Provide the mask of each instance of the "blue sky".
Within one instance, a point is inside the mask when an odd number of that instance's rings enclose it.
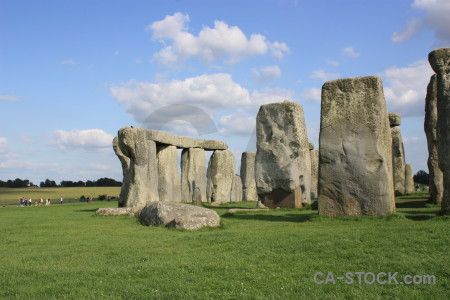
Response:
[[[309,138],[317,147],[320,121],[320,89],[325,81],[339,78],[374,75],[382,76],[389,112],[399,113],[403,120],[401,127],[405,146],[407,163],[412,163],[415,171],[426,170],[427,149],[423,128],[424,98],[431,71],[427,61],[427,54],[436,47],[450,47],[450,2],[446,0],[365,0],[291,1],[287,0],[205,1],[72,0],[44,1],[0,0],[0,179],[27,178],[37,184],[47,178],[54,180],[93,180],[104,176],[122,180],[120,164],[112,150],[111,141],[119,128],[129,126],[155,127],[155,120],[172,120],[159,129],[178,134],[226,141],[236,157],[238,167],[241,153],[256,147],[250,142],[259,105],[289,99],[303,104]],[[205,113],[214,121],[214,127],[204,128]],[[207,133],[199,135],[197,129]]]

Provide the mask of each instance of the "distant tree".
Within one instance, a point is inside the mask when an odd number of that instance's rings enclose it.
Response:
[[[84,186],[89,187],[94,187],[95,185],[95,183],[93,181],[89,180],[87,180],[86,183],[86,185]]]
[[[414,182],[428,185],[429,183],[429,175],[426,171],[422,170],[419,170],[414,176]]]
[[[85,185],[86,184],[82,181],[79,181],[75,183],[75,186],[80,187],[84,187]]]
[[[122,184],[122,183],[113,179],[109,178],[99,178],[95,183],[96,186],[121,186]]]
[[[6,187],[6,182],[5,182],[1,180],[0,181],[0,187]]]
[[[52,180],[46,179],[45,182],[41,182],[40,187],[57,187],[57,186],[56,182]]]

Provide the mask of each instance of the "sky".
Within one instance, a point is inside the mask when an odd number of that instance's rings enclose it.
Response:
[[[382,77],[388,112],[401,114],[401,126],[407,162],[413,165],[414,172],[426,170],[427,148],[423,130],[425,93],[432,71],[427,60],[428,53],[437,47],[450,47],[450,1],[446,0],[226,0],[163,0],[44,0],[38,1],[0,0],[0,180],[20,178],[30,180],[36,184],[48,178],[58,183],[63,180],[95,180],[104,176],[122,181],[121,165],[112,148],[112,140],[120,128],[126,126],[140,126],[198,138],[223,140],[228,143],[236,158],[238,170],[242,151],[256,151],[254,132],[256,115],[261,104],[291,100],[302,104],[309,139],[318,147],[321,87],[325,81],[342,78],[375,75]]]

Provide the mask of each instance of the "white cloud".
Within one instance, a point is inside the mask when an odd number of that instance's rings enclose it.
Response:
[[[8,140],[6,138],[2,137],[0,137],[0,154],[4,154],[8,152],[9,151],[8,148]]]
[[[253,34],[248,38],[238,26],[230,26],[222,21],[215,21],[213,29],[207,26],[203,26],[197,37],[188,32],[188,28],[189,16],[178,12],[173,15],[168,15],[162,20],[154,22],[147,27],[147,30],[152,31],[152,38],[160,41],[166,46],[153,56],[155,60],[164,65],[180,62],[189,57],[198,56],[206,63],[210,63],[216,60],[224,58],[226,62],[231,64],[238,62],[248,56],[257,55],[263,55],[269,52],[273,56],[279,59],[283,58],[285,54],[289,52],[289,47],[284,43],[267,41],[265,36],[258,34]],[[167,40],[171,41],[171,45],[166,45]]]
[[[252,92],[251,97],[251,101],[252,109],[249,110],[256,113],[261,105],[270,103],[281,102],[285,100],[292,100],[294,93],[290,90],[283,89],[279,88],[266,88],[259,91],[256,90]]]
[[[59,63],[62,65],[75,65],[76,63],[74,60],[70,59],[66,60],[64,60]]]
[[[256,124],[256,120],[255,117],[244,116],[237,114],[232,114],[230,115],[226,115],[220,118],[219,123],[219,133],[224,136],[250,136],[255,128]]]
[[[418,32],[425,29],[430,29],[434,31],[438,44],[447,45],[450,41],[450,1],[446,0],[416,0],[411,4],[412,8],[425,11],[425,15],[419,18],[415,17],[408,20],[406,26],[402,31],[394,33],[392,38],[393,42],[403,42],[413,37]]]
[[[112,148],[112,144],[113,136],[100,129],[94,129],[80,130],[74,129],[70,131],[58,130],[54,131],[50,136],[49,140],[49,144],[56,145],[59,149],[64,150],[75,148],[82,148],[88,150],[95,150],[108,148]]]
[[[344,56],[348,56],[351,57],[356,58],[360,56],[360,53],[355,50],[354,47],[350,46],[349,46],[342,49],[342,53]]]
[[[384,91],[388,106],[389,112],[398,113],[403,117],[410,116],[422,116],[424,113],[424,101],[428,83],[433,72],[427,60],[420,60],[409,65],[409,66],[400,68],[396,67],[391,67],[387,69],[381,74],[385,86]]]
[[[8,101],[15,101],[20,99],[20,97],[16,95],[0,95],[0,102],[1,100]]]
[[[321,100],[321,90],[317,88],[312,88],[305,92],[306,93],[301,94],[301,98],[311,101],[320,102]]]
[[[281,77],[281,71],[279,67],[275,65],[273,66],[268,66],[257,69],[256,68],[252,69],[252,72],[254,77],[257,82],[262,83],[267,83],[275,80]]]
[[[313,71],[313,74],[309,77],[313,78],[320,79],[325,82],[331,80],[336,79],[340,77],[340,74],[330,73],[325,72],[324,70],[320,69],[321,70],[317,70]]]

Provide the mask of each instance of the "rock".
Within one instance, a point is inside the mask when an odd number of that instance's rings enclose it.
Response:
[[[400,126],[401,124],[401,118],[399,114],[393,113],[389,113],[388,115],[390,126],[391,127]]]
[[[124,206],[129,207],[142,207],[151,202],[159,200],[158,185],[158,178],[156,152],[156,145],[154,141],[146,139],[145,134],[145,130],[141,128],[135,128],[126,127],[118,131],[118,148],[115,149],[116,153],[120,153],[129,158],[129,169],[124,171],[128,175],[122,186],[121,197]]]
[[[439,166],[438,152],[437,121],[437,96],[436,75],[433,75],[430,80],[427,90],[425,109],[425,116],[424,127],[427,140],[428,150],[429,154],[427,163],[429,171],[429,189],[431,201],[436,204],[441,204],[443,195],[443,174]]]
[[[197,186],[194,190],[192,198],[192,203],[193,205],[202,206],[202,194],[199,188]]]
[[[414,193],[415,189],[414,184],[413,173],[413,169],[411,164],[406,164],[405,169],[405,193],[408,194]]]
[[[403,143],[401,134],[399,126],[395,126],[390,128],[391,132],[392,144],[392,157],[394,188],[395,195],[399,196],[405,194],[405,157]]]
[[[158,146],[157,158],[157,162],[159,178],[159,185],[158,189],[159,193],[159,200],[162,201],[181,202],[181,189],[180,176],[178,171],[177,160],[177,150],[175,146],[160,145],[162,146]]]
[[[208,202],[217,202],[217,204],[225,203],[230,201],[231,197],[231,191],[233,180],[235,176],[236,172],[236,167],[235,160],[234,156],[232,152],[228,150],[216,150],[212,155],[209,162],[207,172],[207,191],[206,191]]]
[[[120,193],[118,204],[119,207],[124,207],[125,205],[125,199],[128,199],[128,194],[130,187],[131,178],[130,167],[130,158],[124,155],[120,149],[117,135],[113,140],[113,149],[115,153],[118,157],[121,163],[123,176],[121,192]]]
[[[241,202],[243,197],[243,191],[241,178],[239,175],[235,175],[233,179],[231,192],[230,195],[230,202]]]
[[[309,148],[310,152],[312,149],[313,151],[315,147],[314,143],[309,142]]]
[[[198,148],[190,148],[186,149],[183,149],[181,157],[181,173],[182,195],[182,201],[189,202],[193,200],[193,195],[195,188],[199,188],[201,193],[200,198],[201,196],[202,201],[206,202],[206,187],[207,183],[206,174],[206,163],[205,150]]]
[[[437,119],[438,151],[439,166],[443,174],[443,188],[444,186],[443,196],[441,204],[441,208],[444,213],[450,213],[450,48],[440,48],[430,52],[428,58],[431,66],[436,73],[437,107],[438,115]]]
[[[134,216],[139,214],[141,209],[140,208],[130,207],[120,207],[116,208],[99,208],[96,212],[97,215],[111,216],[115,216],[124,215]]]
[[[143,225],[152,226],[157,226],[174,227],[179,229],[196,230],[207,226],[212,227],[216,227],[220,225],[220,218],[217,213],[213,210],[188,204],[160,201],[149,204],[143,208],[139,215],[139,219]]]
[[[255,168],[255,176],[258,195],[263,204],[271,208],[282,207],[300,207],[304,204],[310,204],[310,178],[311,166],[309,150],[309,145],[303,113],[302,105],[291,101],[283,101],[285,102],[262,105],[259,110],[256,123],[257,139],[257,148]]]
[[[319,151],[317,150],[310,150],[311,170],[311,199],[313,200],[317,200],[318,198],[318,181],[319,161]]]
[[[207,150],[226,150],[228,147],[226,143],[221,141],[196,139],[182,136],[175,135],[161,131],[149,129],[144,129],[136,127],[132,128],[128,127],[125,127],[119,130],[139,129],[145,131],[145,139],[151,140],[159,144],[172,145],[178,148],[201,148]]]
[[[255,172],[255,164],[256,152],[243,152],[241,157],[241,161],[240,174],[242,182],[243,190],[243,201],[257,201],[258,197],[256,189]]]
[[[392,213],[395,209],[392,168],[391,135],[381,79],[375,76],[342,79],[326,82],[322,88],[320,138],[319,191],[319,214],[328,216],[351,215],[386,215]]]

